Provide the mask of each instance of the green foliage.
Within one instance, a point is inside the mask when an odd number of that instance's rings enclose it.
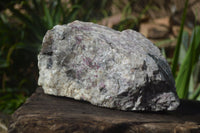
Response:
[[[191,76],[196,64],[197,64],[199,60],[200,50],[200,37],[199,39],[200,33],[200,26],[196,26],[194,29],[193,34],[191,39],[191,43],[189,44],[189,48],[186,53],[186,55],[180,67],[177,78],[176,77],[176,82],[177,92],[180,98],[188,98],[189,87],[190,81]],[[196,96],[198,94],[197,92]]]
[[[130,2],[129,0],[123,9],[122,12],[122,19],[119,24],[115,25],[114,26],[113,28],[120,31],[127,29],[133,29],[137,31],[139,31],[139,24],[143,15],[146,14],[147,11],[151,8],[152,8],[151,6],[151,2],[148,2],[148,3],[139,14],[138,16],[134,16],[132,13],[132,8],[135,3],[135,5],[139,4],[139,0],[130,0]],[[120,2],[115,4],[118,6],[120,5]]]
[[[189,35],[187,32],[183,31],[184,29],[184,25],[186,17],[187,8],[188,4],[188,0],[186,0],[183,14],[181,24],[180,30],[177,43],[175,50],[175,51],[172,64],[172,72],[175,78],[177,91],[179,98],[187,99],[189,98],[193,99],[197,99],[200,94],[199,79],[198,79],[200,67],[197,67],[198,62],[200,62],[199,58],[200,52],[200,38],[199,40],[200,32],[200,26],[195,26],[193,32],[192,36],[189,43]],[[180,64],[179,70],[178,68],[178,64]],[[197,73],[193,72],[197,70]],[[196,82],[193,81],[196,80]]]
[[[25,102],[26,98],[23,94],[15,92],[13,88],[12,89],[11,88],[9,93],[8,91],[9,89],[7,87],[7,91],[6,93],[2,92],[4,93],[1,92],[0,104],[1,106],[0,105],[0,110],[1,110],[5,113],[9,114],[13,113],[13,111],[17,109],[21,104]]]
[[[176,76],[177,68],[179,55],[181,43],[183,32],[185,22],[187,9],[188,5],[188,0],[186,0],[185,3],[184,11],[181,22],[181,26],[178,39],[176,46],[174,55],[172,65],[172,73],[175,78]]]
[[[11,113],[25,101],[26,97],[30,95],[34,90],[37,86],[37,79],[38,75],[37,64],[37,55],[41,46],[42,40],[44,35],[47,30],[58,24],[66,24],[77,19],[84,21],[91,21],[98,20],[104,17],[106,7],[110,2],[106,0],[101,1],[79,0],[73,0],[61,3],[61,0],[48,0],[50,1],[42,0],[15,0],[11,1],[1,1],[0,6],[2,6],[2,10],[0,13],[0,79],[0,111],[3,111],[5,113]]]

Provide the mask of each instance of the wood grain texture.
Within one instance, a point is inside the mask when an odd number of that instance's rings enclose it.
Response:
[[[192,101],[188,101],[182,100],[181,104],[177,110],[172,112],[128,112],[110,109],[95,106],[83,101],[76,101],[76,100],[64,97],[57,97],[44,94],[41,88],[38,88],[34,94],[12,115],[12,120],[10,124],[9,131],[11,133],[76,133],[171,133],[200,133],[200,102]]]

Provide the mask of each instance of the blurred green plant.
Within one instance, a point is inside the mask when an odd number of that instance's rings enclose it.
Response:
[[[2,0],[0,3],[1,10],[0,15],[0,81],[1,84],[0,89],[0,111],[7,113],[11,113],[15,110],[25,101],[26,97],[30,95],[35,89],[37,86],[37,79],[38,75],[37,64],[37,55],[39,50],[41,46],[42,39],[46,31],[51,28],[55,25],[60,24],[66,24],[75,20],[90,21],[99,20],[103,18],[105,13],[105,10],[110,3],[110,1],[104,0],[100,1],[94,0],[95,1],[85,0],[86,1],[78,0],[71,0],[61,3],[61,0],[14,0],[10,1]],[[108,12],[105,14],[110,14]]]
[[[113,27],[115,29],[121,31],[127,29],[133,29],[137,31],[139,31],[139,25],[143,15],[146,14],[149,9],[153,8],[152,3],[152,1],[150,1],[146,4],[145,5],[143,9],[139,12],[137,16],[134,16],[133,11],[134,4],[135,5],[140,4],[139,2],[141,1],[137,0],[133,0],[125,1],[125,6],[123,8],[121,7],[123,2],[124,1],[117,0],[119,1],[115,1],[115,4],[118,8],[122,8],[122,19],[121,19],[120,23],[119,23]]]
[[[181,64],[180,67],[178,74],[176,78],[176,84],[177,92],[180,98],[188,99],[188,98],[192,97],[192,99],[197,99],[200,94],[200,90],[199,92],[200,86],[199,82],[198,80],[195,84],[193,80],[193,76],[194,77],[198,78],[199,73],[199,69],[200,69],[197,65],[200,60],[199,61],[200,49],[200,37],[199,39],[200,33],[200,26],[195,26],[190,42],[187,40],[182,41],[182,50],[180,46],[180,51],[184,51],[183,55],[181,55],[185,57],[184,58],[182,61],[180,59],[179,63]],[[186,33],[185,36],[185,38],[189,38],[188,35],[188,33]],[[188,48],[187,42],[189,42],[189,46]],[[189,94],[189,89],[191,92],[190,96]],[[197,73],[193,73],[196,71],[198,71]],[[184,42],[186,42],[185,46],[184,43]],[[187,52],[186,50],[187,48]]]
[[[200,53],[200,37],[199,39],[200,33],[200,26],[195,26],[191,38],[189,42],[189,34],[185,31],[184,30],[184,25],[186,17],[186,14],[188,6],[188,0],[186,0],[183,15],[182,17],[180,30],[175,50],[173,58],[172,67],[172,71],[173,75],[175,78],[177,91],[179,98],[188,99],[198,99],[199,95],[200,95],[200,91],[199,74],[200,68],[198,65],[200,61],[199,57]],[[180,66],[180,67],[177,66],[181,65]],[[193,81],[195,80],[196,82]]]
[[[185,3],[183,15],[182,17],[180,30],[176,46],[173,59],[172,66],[172,73],[175,78],[176,76],[176,75],[178,63],[179,56],[181,43],[182,39],[183,32],[186,16],[188,4],[188,0],[186,0]]]

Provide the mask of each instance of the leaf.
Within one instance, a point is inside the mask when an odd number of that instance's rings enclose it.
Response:
[[[92,14],[93,10],[93,8],[89,9],[89,10],[86,15],[84,19],[84,21],[89,21],[90,19],[90,15]]]
[[[12,93],[8,93],[3,96],[0,97],[0,110],[5,113],[8,114],[10,114],[14,112],[21,104],[25,102],[26,98],[27,97],[23,97],[25,96],[21,94],[14,94],[11,92]]]
[[[6,61],[8,65],[10,63],[10,59],[13,52],[16,46],[17,45],[14,45],[10,47],[8,52],[7,55]]]
[[[161,41],[155,43],[156,47],[157,45],[158,47],[164,45],[162,44],[166,44],[171,43],[175,41],[175,39],[165,39]]]
[[[179,97],[182,98],[186,99],[188,96],[189,84],[192,71],[194,67],[198,60],[198,58],[200,54],[199,49],[200,51],[200,37],[199,39],[200,33],[200,28],[199,26],[195,28],[193,32],[192,40],[183,62],[180,68],[180,70],[176,79],[176,84],[177,92]]]
[[[131,6],[129,1],[123,9],[122,14],[122,19],[125,19],[127,15],[128,16],[131,12]]]
[[[181,65],[186,55],[186,54],[188,47],[189,40],[189,36],[188,32],[183,31],[183,36],[182,40],[183,44],[182,42],[183,45],[180,46],[180,51],[178,61],[179,64]]]
[[[176,46],[175,51],[173,58],[172,67],[172,73],[175,78],[176,76],[176,72],[178,64],[179,53],[180,49],[181,43],[183,32],[183,30],[185,22],[186,15],[188,4],[188,0],[186,0],[185,3],[184,11],[181,22],[181,26],[179,34],[178,39]]]
[[[0,68],[7,68],[9,65],[7,62],[0,60]]]
[[[51,29],[53,26],[53,20],[50,14],[50,11],[47,7],[47,6],[44,1],[42,1],[42,5],[44,12],[44,17],[46,21],[46,22],[48,25],[48,29]]]
[[[79,11],[81,8],[81,6],[79,5],[74,5],[71,7],[71,11],[68,12],[70,12],[66,18],[64,18],[64,22],[67,23],[72,22],[74,20],[78,19],[77,16],[79,12]]]
[[[31,31],[29,32],[33,34],[38,38],[36,39],[41,40],[41,37],[38,33],[38,32],[37,28],[34,27],[36,27],[29,17],[27,15],[23,14],[17,10],[13,8],[10,8],[10,9],[14,15],[16,17],[24,23],[22,24],[25,24]]]
[[[62,9],[63,11],[62,7],[61,2],[62,1],[58,0],[58,2],[55,8],[53,15],[53,25],[54,25],[58,24],[61,20],[62,14],[63,13]]]
[[[36,9],[38,8],[35,8],[32,9],[29,4],[25,4],[23,5],[24,11],[25,9],[27,13],[30,18],[30,20],[32,24],[31,26],[35,29],[35,27],[37,27],[36,30],[37,30],[37,34],[42,35],[43,35],[44,29],[46,32],[46,29],[44,25],[44,23],[41,16],[37,14],[41,14],[43,12],[39,12],[41,11]],[[35,6],[36,6],[35,4],[34,8]],[[30,27],[29,25],[28,27]],[[38,21],[35,21],[36,20]]]

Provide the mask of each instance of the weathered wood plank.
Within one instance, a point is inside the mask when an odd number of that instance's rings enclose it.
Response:
[[[20,107],[12,116],[12,121],[9,128],[9,133],[34,133],[38,132],[53,133],[70,133],[74,132],[79,133],[96,133],[100,132],[107,133],[133,133],[137,132],[160,133],[185,133],[189,132],[196,133],[200,133],[200,102],[192,101],[188,101],[182,100],[180,107],[176,111],[170,112],[128,112],[109,109],[94,106],[86,102],[78,101],[69,98],[61,97],[57,97],[44,94],[41,88],[38,88],[36,92],[27,100],[25,104]]]

